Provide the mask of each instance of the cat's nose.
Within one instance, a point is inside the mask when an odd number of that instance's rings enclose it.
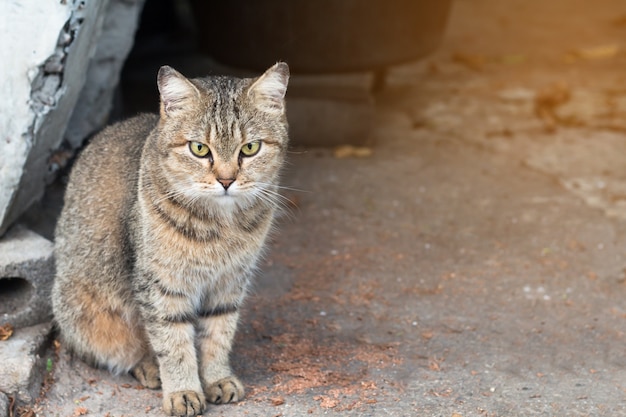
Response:
[[[226,191],[235,180],[234,178],[225,178],[227,179],[221,178],[217,178],[217,181],[223,186]]]

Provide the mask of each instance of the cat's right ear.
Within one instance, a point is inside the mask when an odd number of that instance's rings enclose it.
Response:
[[[285,96],[290,73],[288,65],[283,62],[278,62],[257,79],[251,86],[248,92],[257,108],[262,111],[273,114],[284,114],[285,110]]]
[[[160,95],[161,105],[161,117],[170,117],[175,115],[185,108],[191,101],[200,96],[198,89],[186,78],[181,74],[169,66],[162,66],[159,70],[157,77],[157,83]]]

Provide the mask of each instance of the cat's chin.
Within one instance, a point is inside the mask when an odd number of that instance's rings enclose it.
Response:
[[[249,199],[244,196],[237,194],[224,193],[217,195],[214,194],[207,198],[207,202],[212,205],[222,210],[226,209],[245,208],[249,206]]]
[[[216,202],[217,204],[224,205],[235,205],[237,202],[237,198],[234,196],[230,194],[219,194],[221,195],[214,196],[212,197],[212,201]]]

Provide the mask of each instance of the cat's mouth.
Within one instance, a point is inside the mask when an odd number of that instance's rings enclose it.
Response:
[[[239,191],[238,187],[234,184],[233,184],[226,187],[219,187],[217,191],[217,195],[221,197],[233,197],[239,193]]]
[[[211,194],[212,199],[220,202],[221,203],[225,203],[227,204],[235,202],[240,196],[238,190],[223,189],[212,193]]]
[[[203,184],[196,184],[195,191],[187,196],[193,201],[204,202],[201,204],[216,204],[229,206],[235,204],[239,206],[243,206],[248,205],[253,197],[248,186],[243,187],[239,184],[234,183],[225,188],[219,184],[211,184],[205,183]]]

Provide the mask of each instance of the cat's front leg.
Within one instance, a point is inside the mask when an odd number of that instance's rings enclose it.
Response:
[[[157,317],[152,317],[146,326],[151,343],[159,363],[159,370],[163,392],[163,407],[166,414],[174,416],[194,417],[202,414],[206,408],[206,401],[199,377],[195,344],[195,328],[192,320],[188,319],[183,315],[165,315],[161,314]]]
[[[201,366],[200,373],[207,398],[210,403],[221,404],[236,402],[242,399],[244,395],[244,389],[242,384],[232,371],[229,362],[229,355],[237,325],[239,315],[236,304],[211,307],[204,311],[199,321],[199,327],[198,335],[200,350],[200,362]]]

